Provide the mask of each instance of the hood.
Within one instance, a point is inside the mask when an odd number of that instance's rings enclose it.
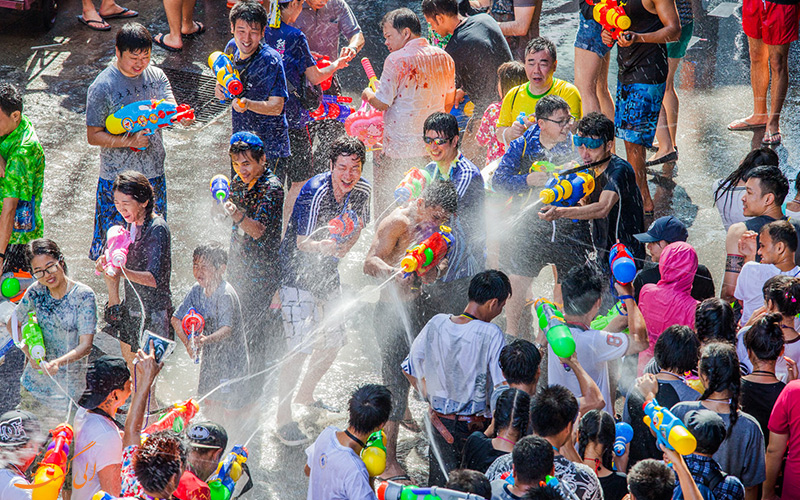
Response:
[[[698,265],[698,258],[696,252],[692,246],[685,242],[674,242],[665,247],[661,254],[659,261],[659,267],[661,278],[658,285],[669,285],[678,290],[684,291],[688,294],[691,290],[693,281]]]

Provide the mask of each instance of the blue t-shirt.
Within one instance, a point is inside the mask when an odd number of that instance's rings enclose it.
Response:
[[[279,28],[267,28],[265,32],[264,41],[281,55],[287,83],[291,85],[301,93],[304,83],[304,74],[306,69],[317,64],[311,53],[306,37],[300,30],[282,22]],[[309,113],[290,92],[284,108],[289,128],[294,129],[303,129],[310,120]]]
[[[288,99],[284,71],[280,55],[268,45],[261,43],[259,51],[244,60],[239,60],[239,51],[233,39],[226,46],[225,52],[233,57],[235,67],[239,72],[244,88],[239,97],[257,101],[265,101],[274,96]],[[255,132],[262,140],[265,146],[264,150],[268,158],[288,157],[290,153],[287,119],[284,112],[275,116],[258,114],[248,110],[242,113],[233,110],[232,115],[232,132],[247,131]]]

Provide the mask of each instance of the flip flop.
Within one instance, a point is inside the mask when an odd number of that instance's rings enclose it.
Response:
[[[769,146],[773,146],[781,144],[782,139],[781,132],[771,133],[767,133],[761,141],[762,145]]]
[[[649,161],[645,161],[645,166],[652,166],[678,161],[678,154],[677,150],[673,151],[673,152],[656,159]]]
[[[118,19],[133,18],[138,16],[138,12],[132,10],[128,8],[123,8],[123,10],[117,13],[105,16],[101,15],[101,17],[105,20]]]
[[[178,48],[167,45],[163,42],[164,34],[160,33],[152,38],[153,44],[157,45],[170,52],[178,52],[182,51],[182,48]]]
[[[404,481],[403,485],[411,485],[412,483],[411,478],[407,474],[403,474],[387,478],[383,478],[379,476],[375,478],[380,482],[389,481],[398,483],[399,482]]]
[[[731,131],[749,131],[761,129],[766,127],[766,123],[760,124],[754,124],[746,121],[742,119],[738,119],[729,124],[727,128]]]
[[[206,32],[206,28],[203,23],[197,21],[193,21],[193,24],[198,28],[194,32],[186,34],[182,34],[182,38],[187,39],[191,39],[199,36]]]
[[[80,16],[76,16],[78,20],[89,28],[96,31],[111,31],[111,26],[103,20],[85,20],[82,15],[78,15]],[[101,25],[98,27],[92,24],[94,23]]]

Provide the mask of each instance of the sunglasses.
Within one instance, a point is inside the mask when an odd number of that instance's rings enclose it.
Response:
[[[434,143],[438,146],[441,146],[449,142],[453,139],[453,137],[447,138],[436,137],[434,138],[426,136],[423,136],[423,141],[424,139],[425,144],[429,144]]]
[[[258,148],[263,149],[264,145],[260,138],[256,135],[250,132],[237,132],[231,137],[230,144],[232,145],[238,142],[242,142],[254,148]]]
[[[573,142],[576,147],[584,146],[589,149],[595,149],[605,145],[605,140],[598,138],[585,137],[577,135],[573,135]]]

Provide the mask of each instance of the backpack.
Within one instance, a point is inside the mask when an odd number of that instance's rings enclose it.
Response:
[[[697,484],[699,490],[704,500],[723,500],[721,499],[717,499],[713,492],[714,489],[725,480],[727,474],[720,471],[715,471],[709,476],[704,476]],[[684,498],[682,491],[681,486],[677,485],[674,491],[672,499],[675,500],[683,500]]]

